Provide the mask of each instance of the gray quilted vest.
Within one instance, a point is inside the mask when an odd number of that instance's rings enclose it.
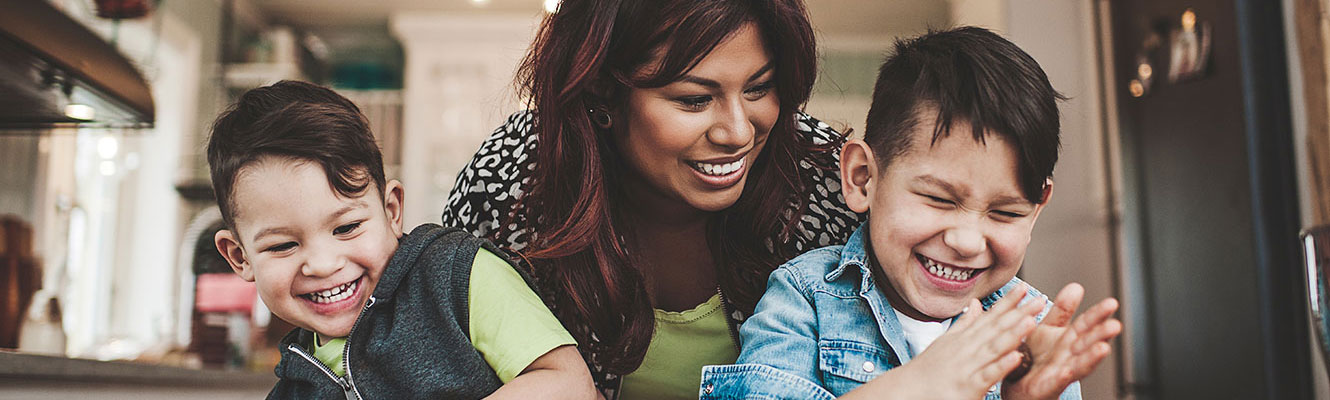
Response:
[[[313,337],[311,332],[299,328],[284,337],[280,348],[282,357],[274,372],[280,380],[269,394],[268,399],[402,399],[425,398],[448,399],[479,399],[497,390],[503,383],[471,344],[468,335],[468,289],[472,262],[479,248],[483,247],[497,255],[505,254],[486,241],[459,229],[425,223],[400,239],[399,245],[348,337],[344,357],[346,376],[339,378],[309,352]]]

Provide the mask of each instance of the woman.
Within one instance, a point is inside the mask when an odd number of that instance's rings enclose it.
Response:
[[[518,253],[551,309],[573,333],[607,398],[696,398],[701,365],[732,363],[738,356],[737,327],[763,293],[768,273],[789,258],[812,248],[844,242],[860,219],[844,206],[835,166],[840,134],[799,111],[808,98],[815,76],[815,43],[802,0],[565,0],[557,12],[547,17],[519,71],[519,81],[535,110],[516,114],[487,141],[459,178],[443,218],[444,224],[464,227]]]

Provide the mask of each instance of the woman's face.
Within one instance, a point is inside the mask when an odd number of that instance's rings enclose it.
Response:
[[[781,110],[774,84],[774,64],[756,25],[750,23],[743,26],[720,44],[678,80],[660,88],[633,88],[628,91],[626,104],[615,113],[614,143],[638,176],[625,181],[641,209],[659,213],[680,208],[710,212],[726,209],[738,200],[754,161],[762,150]]]

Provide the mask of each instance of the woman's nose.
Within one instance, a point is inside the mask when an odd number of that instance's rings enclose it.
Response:
[[[717,120],[708,134],[709,140],[713,143],[722,147],[738,149],[748,145],[752,142],[755,132],[755,128],[749,117],[748,113],[742,100],[726,102],[725,106],[718,109]]]

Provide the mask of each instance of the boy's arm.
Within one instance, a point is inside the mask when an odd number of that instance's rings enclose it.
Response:
[[[557,348],[541,356],[529,365],[515,378],[485,399],[595,399],[599,397],[587,368],[580,354],[574,345],[566,345]]]
[[[576,348],[574,340],[540,299],[508,262],[482,248],[477,254],[472,266],[468,303],[469,318],[468,331],[472,344],[505,384],[489,398],[593,399],[597,396],[590,373]]]
[[[1072,317],[1083,299],[1084,289],[1078,284],[1072,283],[1063,288],[1056,297],[1052,309],[1026,341],[1034,360],[1028,373],[1017,381],[1003,384],[1003,398],[1010,400],[1039,399],[1055,399],[1066,391],[1068,387],[1089,374],[1107,356],[1111,349],[1108,341],[1117,336],[1123,327],[1119,321],[1111,317],[1118,307],[1117,301],[1109,297],[1087,310],[1072,322]]]

